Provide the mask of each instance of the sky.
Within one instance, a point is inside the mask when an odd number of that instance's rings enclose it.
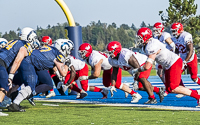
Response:
[[[159,15],[158,16],[159,11],[164,11],[168,8],[169,4],[168,0],[64,0],[64,1],[70,10],[75,21],[79,23],[81,26],[85,26],[89,25],[93,21],[98,22],[99,19],[103,23],[112,24],[113,22],[117,24],[118,28],[122,24],[126,24],[130,26],[134,24],[138,29],[143,20],[148,26],[148,24],[152,25],[156,22],[162,21]],[[16,31],[19,26],[19,28],[30,27],[34,29],[38,26],[45,29],[48,25],[53,26],[57,25],[57,23],[61,23],[68,22],[62,10],[58,4],[53,0],[0,0],[0,32],[4,33],[12,30]],[[200,15],[200,0],[196,0],[195,3],[198,4],[197,15]]]

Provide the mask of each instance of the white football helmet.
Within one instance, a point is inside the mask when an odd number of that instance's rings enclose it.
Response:
[[[20,40],[23,40],[29,42],[34,49],[34,46],[37,46],[39,42],[38,38],[37,40],[37,35],[34,29],[33,29],[29,27],[26,27],[24,28],[20,31],[19,36]],[[35,44],[37,45],[34,45]]]
[[[8,42],[5,38],[0,38],[0,48],[3,48]]]
[[[57,39],[54,44],[54,48],[55,46],[63,55],[67,55],[66,54],[68,55],[72,53],[70,52],[74,49],[74,45],[72,41],[68,39]]]

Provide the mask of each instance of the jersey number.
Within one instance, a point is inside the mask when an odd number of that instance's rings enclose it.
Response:
[[[4,47],[8,50],[10,50],[17,41],[18,40],[11,40],[13,41],[9,41],[7,45]]]
[[[181,44],[176,44],[177,49],[178,47],[179,53],[186,53],[186,47]]]
[[[51,48],[47,46],[44,46],[44,48],[43,46],[41,50],[40,48],[40,52],[46,52],[51,50]]]

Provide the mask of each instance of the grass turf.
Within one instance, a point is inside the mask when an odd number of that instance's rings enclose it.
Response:
[[[200,113],[199,111],[177,111],[167,110],[153,109],[141,107],[123,107],[101,106],[93,104],[86,104],[66,103],[48,102],[36,101],[36,106],[31,106],[26,100],[21,103],[21,106],[25,107],[26,112],[7,112],[7,109],[3,109],[4,113],[8,113],[10,115],[6,117],[0,117],[0,125],[27,125],[31,124],[40,125],[84,125],[123,125],[135,124],[140,125],[151,125],[158,124],[167,125],[171,124],[192,125],[197,125],[200,121],[199,117]],[[42,104],[55,104],[60,106],[46,106]]]

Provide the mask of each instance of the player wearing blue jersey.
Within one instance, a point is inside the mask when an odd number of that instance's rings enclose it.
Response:
[[[3,38],[0,38],[0,49],[3,48],[8,42],[6,39]],[[0,107],[6,107],[6,105],[5,105],[6,103],[3,102],[1,103],[0,103]],[[0,116],[8,116],[8,114],[5,113],[3,113],[0,111]],[[5,101],[4,99],[3,101]],[[5,99],[5,98],[4,98]]]
[[[15,72],[17,71],[24,58],[30,55],[34,47],[34,42],[37,41],[37,36],[35,32],[32,28],[26,27],[25,29],[24,27],[20,33],[20,36],[21,40],[15,40],[9,41],[7,45],[3,48],[0,51],[0,82],[0,103],[1,103],[7,93],[10,87],[11,89],[12,87],[12,81],[14,77]],[[18,107],[20,106],[15,106],[15,110],[16,109],[20,111],[22,110]],[[29,89],[30,91],[30,87],[26,87],[28,91]],[[8,72],[7,72],[10,68],[9,75]],[[25,96],[29,94],[24,94]],[[25,92],[23,93],[28,93],[26,92]],[[27,38],[25,39],[22,38]],[[31,78],[30,81],[32,78],[31,76]]]
[[[35,93],[32,95],[35,95],[42,92],[49,90],[52,88],[53,88],[53,85],[51,81],[50,85],[48,81],[52,80],[51,79],[51,78],[47,71],[48,69],[52,69],[56,66],[61,76],[66,76],[66,75],[68,71],[68,68],[65,64],[64,66],[65,58],[55,47],[47,46],[49,45],[44,45],[34,50],[33,51],[31,55],[31,56],[25,58],[25,61],[32,65],[35,69],[38,75],[39,79],[40,82],[45,83],[38,86],[37,87],[35,90]],[[41,77],[44,76],[45,76],[45,78]],[[14,102],[16,99],[13,101]],[[49,77],[46,77],[47,76]],[[44,80],[45,79],[47,80]]]

